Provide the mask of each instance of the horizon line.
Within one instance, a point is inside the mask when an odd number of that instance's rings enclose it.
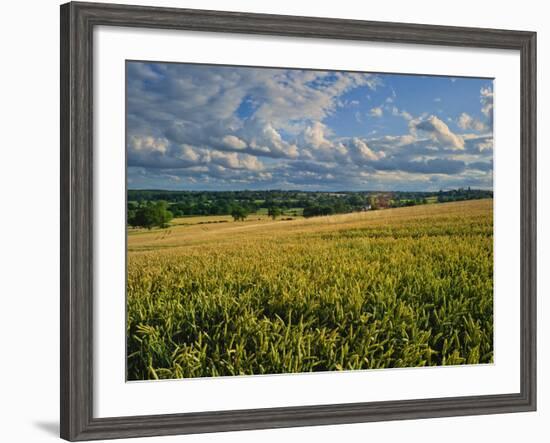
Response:
[[[343,193],[378,192],[401,192],[424,193],[428,192],[432,193],[456,191],[460,190],[487,191],[494,192],[493,189],[478,187],[459,187],[455,188],[434,190],[408,190],[396,189],[378,190],[374,189],[356,190],[347,190],[343,189],[329,190],[313,190],[291,189],[280,189],[276,188],[264,189],[234,189],[220,190],[198,189],[175,189],[153,188],[127,188],[127,191],[138,191],[187,192],[275,192],[293,192],[316,193]]]

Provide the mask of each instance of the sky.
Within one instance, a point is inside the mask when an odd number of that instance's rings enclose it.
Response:
[[[317,191],[357,191],[374,190],[434,191],[465,187],[493,189],[493,83],[492,79],[397,74],[245,67],[177,63],[130,62],[126,64],[127,100],[126,135],[128,189],[218,190],[269,189]]]

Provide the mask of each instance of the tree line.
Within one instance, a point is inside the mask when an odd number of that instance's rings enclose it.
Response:
[[[128,220],[129,226],[149,228],[156,227],[166,227],[173,217],[220,215],[231,215],[235,221],[245,220],[248,215],[262,211],[274,219],[288,213],[310,217],[415,205],[439,202],[445,202],[485,198],[492,198],[493,191],[467,188],[460,188],[455,190],[430,192],[395,191],[391,192],[369,191],[316,192],[271,190],[257,191],[180,191],[148,190],[128,190]]]

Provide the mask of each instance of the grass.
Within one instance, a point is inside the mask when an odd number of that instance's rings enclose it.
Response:
[[[145,232],[128,237],[127,338],[129,380],[259,374],[490,363],[493,357],[493,263],[492,200],[474,201],[428,205],[289,221],[262,219],[253,221],[178,225],[163,231]]]

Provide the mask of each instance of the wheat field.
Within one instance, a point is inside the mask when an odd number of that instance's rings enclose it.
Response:
[[[488,363],[493,360],[493,238],[492,199],[436,204],[294,220],[274,220],[252,216],[245,222],[234,222],[223,216],[199,220],[177,219],[170,228],[159,230],[129,230],[128,237],[127,313],[127,379],[134,380],[220,376]]]

